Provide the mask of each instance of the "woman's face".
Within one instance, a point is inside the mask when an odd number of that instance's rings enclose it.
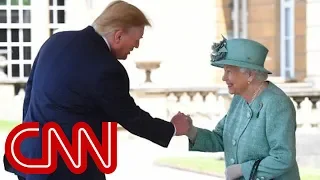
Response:
[[[224,68],[224,76],[223,74],[222,80],[226,82],[230,94],[236,94],[240,95],[244,93],[247,90],[248,86],[248,75],[244,73],[241,72],[239,67],[227,65],[225,65]]]

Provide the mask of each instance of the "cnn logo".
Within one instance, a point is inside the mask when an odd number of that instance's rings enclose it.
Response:
[[[35,122],[23,123],[14,128],[9,134],[6,140],[5,147],[5,155],[12,167],[21,172],[28,174],[49,174],[54,172],[57,167],[57,154],[60,154],[70,171],[76,174],[81,174],[87,169],[87,154],[90,154],[100,171],[106,174],[110,174],[116,170],[117,164],[117,122],[106,122],[102,123],[102,142],[100,143],[90,126],[83,122],[79,122],[72,128],[72,145],[69,141],[60,126],[54,122],[50,122],[44,125],[42,129],[42,158],[38,159],[32,159],[24,157],[20,151],[20,145],[24,139],[34,137],[39,137],[39,123]]]

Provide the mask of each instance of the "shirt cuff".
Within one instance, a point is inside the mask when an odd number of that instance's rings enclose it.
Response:
[[[173,136],[177,135],[176,134],[176,128],[174,124],[172,122],[173,128],[174,126],[174,131]]]

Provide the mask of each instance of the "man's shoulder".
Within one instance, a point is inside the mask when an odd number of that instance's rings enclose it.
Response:
[[[75,47],[83,47],[87,46],[87,48],[93,48],[92,43],[96,42],[95,41],[95,39],[91,37],[96,36],[98,36],[94,31],[89,28],[91,27],[86,27],[86,28],[78,30],[65,30],[57,32],[53,34],[45,41],[44,45],[49,44],[59,44],[61,43],[68,44],[70,48]]]

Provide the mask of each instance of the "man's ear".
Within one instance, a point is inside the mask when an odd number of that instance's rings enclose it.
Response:
[[[117,44],[119,44],[121,39],[123,35],[123,31],[121,30],[117,30],[116,32],[115,30],[114,37],[114,42]]]

